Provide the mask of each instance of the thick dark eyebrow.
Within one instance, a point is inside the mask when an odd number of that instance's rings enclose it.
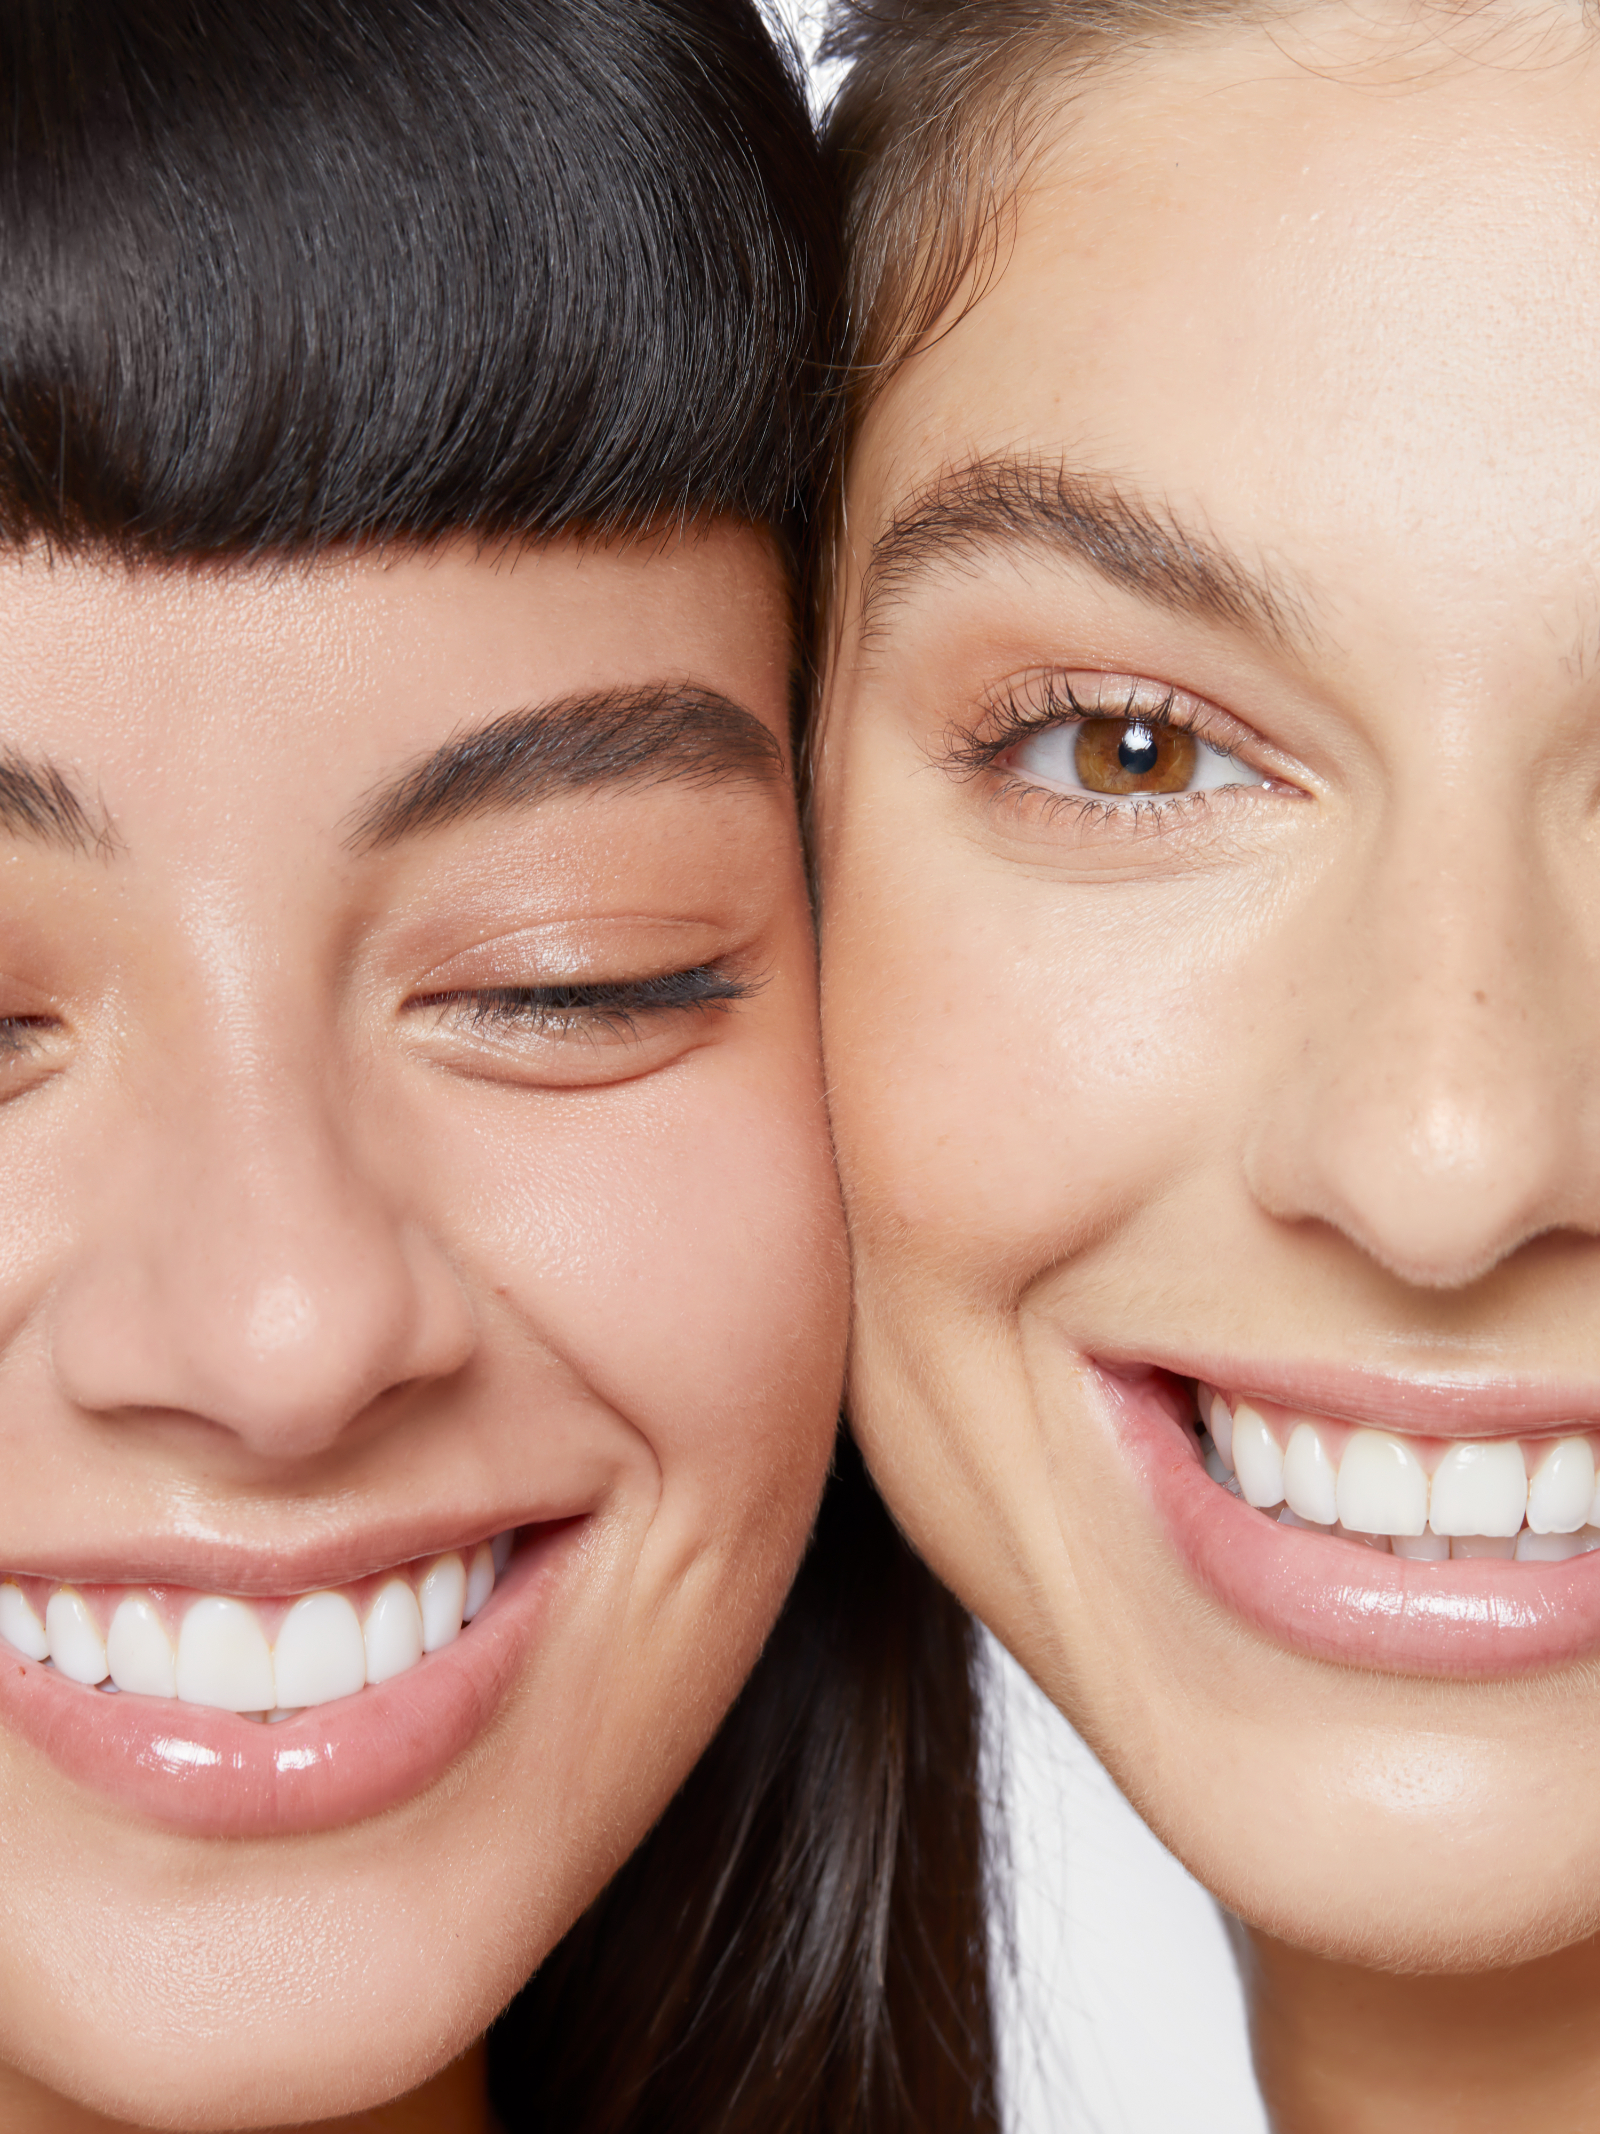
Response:
[[[0,746],[0,834],[35,840],[89,856],[104,857],[116,847],[116,836],[102,810],[97,820],[64,771],[48,761],[30,759],[8,746]]]
[[[367,852],[483,812],[528,807],[554,795],[602,788],[635,788],[677,781],[701,788],[743,778],[766,784],[787,776],[782,748],[754,713],[715,692],[692,687],[658,686],[577,696],[503,714],[456,737],[376,790],[354,811],[346,842]]]
[[[971,558],[981,551],[1023,545],[1061,551],[1110,582],[1162,607],[1264,633],[1283,643],[1311,635],[1298,597],[1261,569],[1253,570],[1162,508],[1129,496],[1105,476],[1030,457],[986,456],[949,471],[903,506],[874,544],[862,588],[863,627],[869,631],[881,609],[904,597],[919,576],[947,562]]]

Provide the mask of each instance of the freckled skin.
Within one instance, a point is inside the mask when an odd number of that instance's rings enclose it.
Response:
[[[1591,1663],[1517,1680],[1449,1684],[1358,1672],[1291,1653],[1203,1600],[1169,1545],[1111,1432],[1084,1358],[1198,1350],[1400,1372],[1600,1381],[1600,882],[1596,563],[1600,532],[1599,54],[1555,11],[1514,8],[1488,18],[1315,7],[1286,27],[1214,29],[1083,85],[1047,121],[1001,270],[970,310],[895,376],[867,420],[855,457],[819,778],[825,1049],[857,1271],[851,1400],[875,1473],[911,1537],[1074,1719],[1162,1839],[1249,1924],[1257,2057],[1281,2128],[1382,2130],[1590,2125],[1600,2113],[1593,2010],[1600,1987],[1600,1689]],[[948,469],[999,452],[1066,464],[1182,519],[1270,584],[1287,627],[1170,610],[1041,545],[975,551],[910,580],[861,627],[862,574],[876,535]],[[1191,692],[1257,784],[1131,820],[1049,799],[1022,775],[941,771],[940,752],[1022,677],[1049,670]]]
[[[782,575],[763,536],[720,527],[681,541],[420,555],[188,576],[29,559],[0,563],[0,738],[60,765],[104,816],[110,839],[87,858],[26,838],[0,844],[0,1014],[44,1019],[1,1070],[0,1568],[181,1555],[193,1575],[218,1548],[261,1560],[310,1545],[371,1571],[371,1540],[440,1505],[492,1534],[556,1493],[587,1522],[491,1723],[435,1785],[377,1818],[307,1835],[216,1842],[158,1826],[65,1779],[44,1756],[0,1727],[0,2124],[24,2134],[129,2124],[195,2129],[345,2121],[410,2134],[485,2124],[475,2038],[654,1821],[730,1703],[780,1605],[809,1528],[834,1432],[845,1309],[842,1233],[821,1100],[810,926],[788,780],[642,785],[469,817],[377,853],[350,849],[351,815],[374,788],[485,718],[596,690],[691,683],[741,704],[781,740],[787,728],[789,645]],[[541,1036],[407,1008],[443,970],[456,987],[635,977],[691,965],[735,969],[751,989],[728,1007]]]

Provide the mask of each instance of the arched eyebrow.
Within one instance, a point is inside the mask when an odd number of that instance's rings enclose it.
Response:
[[[1186,528],[1169,509],[1134,498],[1108,476],[1028,456],[989,455],[950,470],[900,507],[873,545],[862,590],[863,631],[870,634],[886,609],[905,597],[923,575],[988,550],[1041,546],[1087,566],[1102,578],[1158,606],[1265,634],[1278,643],[1303,643],[1312,636],[1300,595],[1262,567],[1253,568],[1194,529]]]
[[[349,819],[346,842],[357,851],[372,851],[477,814],[532,806],[554,795],[608,787],[622,790],[679,781],[700,788],[741,779],[770,784],[788,775],[782,747],[756,715],[715,691],[663,685],[574,696],[503,714],[452,739],[366,796]]]
[[[31,758],[8,746],[0,746],[0,834],[45,843],[90,857],[105,857],[117,848],[116,834],[103,810],[92,809],[80,795],[67,773],[49,760]]]

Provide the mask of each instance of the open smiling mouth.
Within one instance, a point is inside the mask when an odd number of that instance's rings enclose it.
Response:
[[[1416,1429],[1358,1423],[1264,1398],[1242,1388],[1189,1377],[1167,1366],[1108,1364],[1093,1367],[1117,1436],[1189,1578],[1236,1617],[1279,1644],[1314,1658],[1402,1674],[1485,1679],[1593,1659],[1600,1654],[1600,1425],[1543,1419],[1518,1436],[1505,1429],[1517,1405],[1538,1416],[1539,1389],[1469,1388],[1366,1379],[1363,1401],[1418,1414]],[[1486,1434],[1470,1438],[1461,1429],[1469,1405],[1483,1409]],[[1445,1428],[1429,1433],[1433,1410]]]
[[[587,1516],[576,1512],[522,1525],[465,1548],[432,1552],[346,1583],[266,1599],[172,1585],[65,1580],[35,1573],[0,1576],[0,1744],[29,1746],[70,1778],[140,1816],[199,1837],[268,1837],[350,1824],[420,1796],[485,1733],[543,1634],[556,1594],[581,1571]]]
[[[1600,1548],[1600,1495],[1596,1483],[1596,1440],[1586,1435],[1482,1440],[1415,1439],[1239,1398],[1198,1383],[1196,1424],[1207,1473],[1215,1482],[1282,1525],[1302,1527],[1417,1562],[1494,1559],[1550,1564]]]
[[[484,1607],[511,1556],[515,1535],[508,1531],[472,1550],[393,1569],[347,1586],[270,1602],[169,1588],[71,1585],[40,1577],[13,1577],[0,1584],[0,1638],[14,1651],[84,1686],[178,1701],[266,1721],[287,1721],[304,1709],[335,1701],[406,1673],[427,1655],[451,1644]]]

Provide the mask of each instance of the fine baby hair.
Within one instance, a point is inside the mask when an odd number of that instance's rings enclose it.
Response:
[[[1020,179],[1039,116],[1077,75],[1114,67],[1195,28],[1269,12],[1250,0],[833,0],[821,56],[850,67],[829,112],[828,140],[842,189],[847,246],[848,363],[852,402],[859,415],[895,364],[920,342],[958,294],[996,264],[1004,243],[1007,203]]]

